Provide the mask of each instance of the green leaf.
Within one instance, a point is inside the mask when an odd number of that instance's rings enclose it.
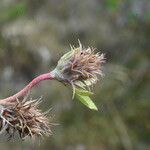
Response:
[[[83,94],[86,94],[83,92],[84,93],[80,93],[80,89],[77,93],[76,91],[76,95],[75,95],[84,105],[93,110],[96,110],[97,112],[98,109],[94,103],[89,96]],[[77,92],[77,89],[76,90]]]
[[[61,57],[60,59],[63,61],[65,61],[71,58],[73,54],[73,51],[70,51],[68,52]]]
[[[89,96],[93,95],[93,93],[89,91],[81,89],[77,89],[76,87],[75,92],[76,94],[84,96]]]

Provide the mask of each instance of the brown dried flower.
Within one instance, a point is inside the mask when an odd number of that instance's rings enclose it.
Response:
[[[46,118],[46,113],[42,113],[38,108],[38,106],[40,102],[41,101],[36,99],[34,100],[26,100],[26,98],[25,98],[21,101],[17,100],[14,105],[6,106],[5,107],[1,105],[0,108],[0,132],[6,132],[6,134],[10,137],[8,137],[9,139],[13,138],[16,133],[19,133],[20,138],[23,139],[27,137],[36,138],[34,137],[45,136],[43,135],[49,136],[51,133],[49,121],[47,117]]]
[[[102,68],[102,65],[105,61],[104,55],[105,54],[95,53],[95,49],[93,48],[88,47],[87,49],[82,47],[81,43],[79,41],[79,47],[77,48],[71,46],[71,51],[70,51],[63,56],[61,58],[58,62],[56,69],[53,71],[57,80],[61,81],[62,82],[71,84],[73,87],[75,86],[80,88],[89,87],[98,81],[97,75],[103,75],[101,68]]]

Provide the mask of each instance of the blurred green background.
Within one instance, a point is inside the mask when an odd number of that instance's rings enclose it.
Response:
[[[31,96],[36,99],[43,95],[43,102],[40,108],[44,111],[52,107],[51,115],[54,123],[60,124],[52,127],[53,134],[52,136],[33,143],[29,140],[24,142],[1,140],[0,145],[1,150],[71,150],[150,150],[150,65],[149,61],[150,55],[150,0],[58,0],[0,0],[0,95],[0,99],[13,94],[18,91],[37,75],[41,74],[53,69],[62,55],[70,49],[69,44],[78,46],[78,38],[84,46],[89,46],[96,47],[100,51],[106,54],[107,62],[104,68],[105,78],[101,79],[94,88],[95,94],[92,98],[98,107],[100,112],[90,110],[76,100],[71,100],[72,92],[62,84],[55,81],[45,81],[31,92]]]

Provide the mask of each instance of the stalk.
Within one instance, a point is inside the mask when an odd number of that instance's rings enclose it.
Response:
[[[54,74],[52,72],[48,72],[50,73],[47,73],[40,75],[32,80],[31,82],[20,91],[17,93],[7,98],[1,99],[0,101],[0,105],[9,105],[14,102],[17,101],[15,100],[25,96],[30,90],[42,81],[46,80],[50,80],[54,79]]]

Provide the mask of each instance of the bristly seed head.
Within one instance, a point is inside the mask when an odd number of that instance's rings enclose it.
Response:
[[[95,54],[95,49],[93,48],[88,47],[87,49],[82,47],[82,46],[79,40],[79,47],[76,48],[71,46],[71,51],[70,51],[63,56],[61,58],[58,62],[57,66],[53,72],[55,74],[55,78],[60,81],[62,82],[71,84],[73,86],[81,88],[89,87],[95,83],[96,83],[98,79],[97,75],[103,76],[102,70],[102,65],[105,61],[104,54],[96,53]]]
[[[26,100],[25,98],[21,101],[17,100],[13,106],[12,105],[5,107],[7,106],[3,107],[1,104],[0,111],[0,133],[4,132],[8,135],[8,139],[10,139],[14,137],[16,133],[19,133],[20,138],[23,139],[27,137],[36,138],[34,137],[44,136],[44,135],[48,136],[51,134],[50,125],[48,118],[46,117],[46,113],[42,113],[38,108],[40,101],[35,99],[36,100]]]

